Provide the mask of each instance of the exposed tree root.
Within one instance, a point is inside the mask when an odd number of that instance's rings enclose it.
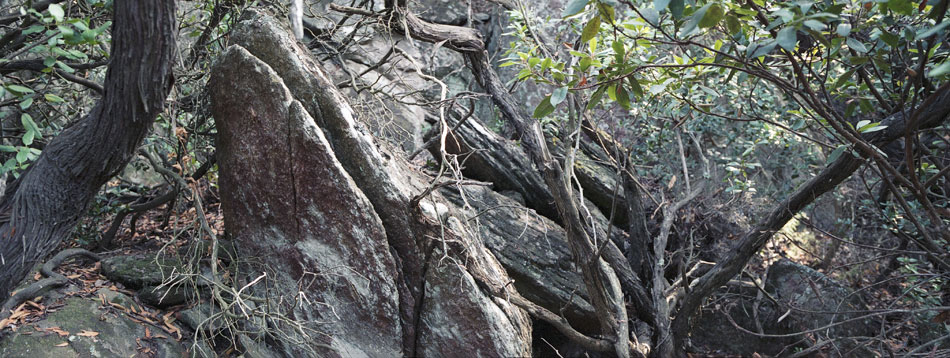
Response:
[[[51,290],[65,285],[69,280],[61,274],[53,271],[67,259],[76,256],[80,256],[88,258],[97,262],[102,259],[96,254],[84,249],[73,248],[61,251],[42,266],[40,271],[44,278],[16,292],[10,297],[6,301],[0,309],[0,319],[4,318],[9,315],[11,311],[22,303],[35,297],[43,295]]]

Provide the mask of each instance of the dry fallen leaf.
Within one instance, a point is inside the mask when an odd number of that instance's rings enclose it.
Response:
[[[81,331],[81,332],[76,335],[90,337],[94,337],[99,335],[99,332],[84,330]]]
[[[27,304],[39,310],[44,310],[45,308],[46,307],[42,305],[33,301],[26,301]]]
[[[69,335],[69,332],[62,329],[58,327],[52,327],[47,329],[45,330],[51,332],[52,332],[57,334],[63,337],[65,337]]]
[[[64,347],[68,346],[68,342],[65,342],[55,345],[57,347]]]

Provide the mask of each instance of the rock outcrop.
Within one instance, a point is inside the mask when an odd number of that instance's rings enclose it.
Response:
[[[234,43],[215,64],[209,84],[218,134],[221,195],[227,230],[248,273],[247,283],[255,277],[266,277],[248,291],[285,302],[274,309],[282,310],[317,333],[300,348],[286,342],[276,347],[291,355],[350,356],[441,356],[448,352],[477,356],[530,355],[530,322],[521,310],[479,288],[487,280],[500,287],[508,280],[505,272],[480,241],[461,228],[442,233],[440,218],[425,216],[410,197],[421,193],[429,179],[403,161],[384,153],[385,146],[368,136],[344,98],[317,64],[270,16],[252,13],[236,26]],[[399,287],[413,284],[419,279],[419,292]],[[452,246],[439,242],[452,236]]]

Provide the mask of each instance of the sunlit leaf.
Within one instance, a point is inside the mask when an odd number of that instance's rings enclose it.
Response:
[[[581,39],[582,42],[587,42],[592,39],[596,35],[600,28],[601,20],[601,16],[595,16],[587,23],[583,29]]]
[[[695,12],[690,18],[679,33],[679,36],[683,37],[691,35],[697,28],[699,24],[705,16],[705,15],[708,10],[713,4],[707,4]]]
[[[542,118],[554,112],[555,108],[551,103],[551,96],[546,96],[541,102],[535,109],[532,116],[535,118]]]
[[[56,103],[62,103],[66,101],[62,98],[54,94],[44,94],[44,98],[45,98],[47,102]]]
[[[945,62],[937,66],[927,74],[930,77],[937,77],[950,73],[950,61],[945,61]]]
[[[708,9],[703,17],[698,24],[700,28],[710,28],[715,26],[721,21],[724,16],[724,10],[718,3],[714,3]]]
[[[554,90],[550,98],[550,105],[555,106],[564,101],[568,92],[568,86],[564,86],[558,88]]]
[[[794,51],[797,43],[797,38],[795,29],[792,27],[787,27],[779,31],[776,37],[776,43],[783,48],[788,51]]]
[[[824,30],[827,26],[823,23],[819,21],[815,20],[807,20],[803,22],[803,25],[813,30],[818,31]]]
[[[730,15],[726,16],[726,26],[729,31],[730,34],[734,35],[738,33],[741,29],[741,26],[739,21],[738,18],[733,15]]]
[[[33,104],[33,100],[34,101],[32,97],[29,97],[20,102],[19,107],[22,109],[20,110],[25,110],[29,108]]]
[[[848,47],[855,51],[859,53],[867,53],[868,51],[864,44],[857,40],[849,37],[846,41]]]
[[[948,26],[950,26],[950,21],[945,21],[931,28],[916,35],[915,41],[924,39],[929,37],[941,31]],[[943,0],[946,1],[950,1],[950,0]]]
[[[629,95],[622,85],[622,82],[616,86],[616,94],[617,102],[625,109],[629,109],[631,108]]]
[[[31,89],[27,87],[19,85],[11,84],[12,85],[7,85],[6,88],[12,92],[13,92],[20,95],[25,94],[33,93],[35,92]]]
[[[65,15],[64,9],[58,4],[53,3],[49,5],[48,9],[50,13],[50,14],[56,21],[57,22],[62,22]]]
[[[845,37],[849,35],[851,31],[851,27],[850,23],[844,22],[842,22],[842,23],[838,25],[836,29],[836,33],[840,36]]]
[[[562,17],[568,17],[576,14],[582,11],[588,3],[588,0],[571,0],[567,5],[562,13]]]

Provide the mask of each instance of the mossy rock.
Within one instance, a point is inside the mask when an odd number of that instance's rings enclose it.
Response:
[[[101,302],[91,299],[73,297],[65,300],[65,305],[42,320],[23,327],[16,332],[0,341],[0,357],[70,358],[75,357],[127,357],[138,356],[147,351],[152,353],[145,356],[164,357],[183,357],[186,353],[186,347],[172,338],[159,338],[155,336],[149,339],[145,338],[145,326],[132,320],[123,314],[100,309]],[[43,330],[55,327],[69,333],[65,336]],[[132,301],[127,296],[121,301]]]
[[[180,262],[176,260],[161,258],[157,259],[153,256],[137,255],[131,256],[118,256],[105,259],[102,263],[102,273],[111,280],[119,282],[128,287],[137,289],[148,286],[158,286],[174,272],[176,268],[181,266]]]

